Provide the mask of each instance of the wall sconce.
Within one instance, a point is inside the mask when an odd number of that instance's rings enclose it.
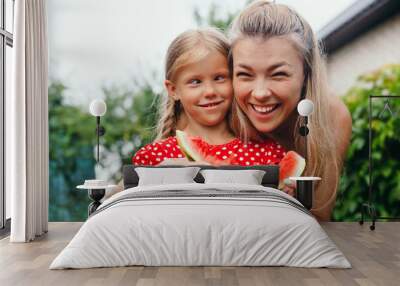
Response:
[[[314,195],[313,194],[314,189],[313,185],[315,181],[321,180],[321,177],[290,177],[291,180],[296,181],[296,197],[306,208],[310,210],[313,205],[313,199]],[[314,105],[312,101],[308,99],[302,99],[298,104],[297,109],[299,114],[303,117],[303,121],[301,124],[299,131],[300,135],[304,137],[305,141],[305,156],[306,164],[308,164],[307,159],[307,135],[309,134],[309,130],[307,125],[308,123],[308,116],[312,113],[314,109]]]
[[[96,125],[97,145],[97,163],[99,163],[99,138],[105,134],[105,129],[104,127],[100,125],[100,117],[104,115],[106,112],[107,108],[106,104],[103,100],[99,99],[98,99],[91,101],[90,108],[89,108],[91,114],[96,117],[96,121],[97,125]]]
[[[302,99],[298,104],[297,108],[298,112],[304,119],[302,125],[300,127],[299,131],[300,135],[304,137],[305,139],[305,159],[307,162],[307,136],[309,132],[309,130],[307,126],[308,122],[308,116],[312,113],[314,109],[314,105],[312,101],[308,99]]]

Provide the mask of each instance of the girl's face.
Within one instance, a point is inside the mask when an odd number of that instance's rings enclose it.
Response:
[[[180,101],[187,116],[188,116],[189,122],[193,121],[205,126],[214,126],[223,122],[228,111],[230,109],[233,97],[232,83],[229,73],[227,58],[222,54],[216,51],[211,51],[208,55],[201,60],[195,63],[189,64],[177,71],[174,83],[167,80],[165,84],[171,96]]]
[[[233,85],[235,97],[240,107],[258,131],[264,133],[272,132],[282,124],[289,117],[296,107],[300,99],[304,79],[303,64],[302,59],[292,44],[290,40],[280,37],[273,37],[268,39],[254,38],[246,38],[238,41],[233,48]]]

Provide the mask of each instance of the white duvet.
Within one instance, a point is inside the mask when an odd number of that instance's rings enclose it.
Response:
[[[126,190],[111,197],[101,205],[98,212],[87,220],[72,240],[50,265],[50,269],[108,267],[134,265],[157,266],[277,266],[351,268],[350,264],[313,217],[296,207],[278,200],[249,197],[196,197],[146,198],[123,200],[131,195],[136,195],[140,192],[153,191],[186,190],[204,192],[209,190],[228,191],[262,191],[290,202],[299,204],[296,200],[276,189],[253,185],[223,184],[193,184],[136,187]]]

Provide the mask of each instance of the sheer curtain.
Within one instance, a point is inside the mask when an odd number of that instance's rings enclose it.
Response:
[[[7,141],[9,144],[6,148],[10,168],[9,185],[11,189],[11,242],[27,242],[32,240],[46,232],[48,228],[48,100],[48,54],[47,29],[46,0],[19,0],[15,2],[14,43],[13,53],[14,58],[13,83],[13,90],[10,100],[10,110],[6,119],[10,137]]]

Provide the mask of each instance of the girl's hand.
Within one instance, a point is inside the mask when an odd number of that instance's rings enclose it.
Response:
[[[190,161],[185,157],[183,158],[170,158],[166,159],[159,164],[160,165],[182,165],[186,166],[195,165],[211,165],[207,162],[203,161]]]
[[[295,197],[296,191],[296,182],[293,181],[289,179],[287,179],[284,181],[285,185],[282,190],[283,191],[293,197]]]
[[[169,158],[164,160],[159,164],[157,165],[187,165],[191,162],[185,157],[183,158]]]

